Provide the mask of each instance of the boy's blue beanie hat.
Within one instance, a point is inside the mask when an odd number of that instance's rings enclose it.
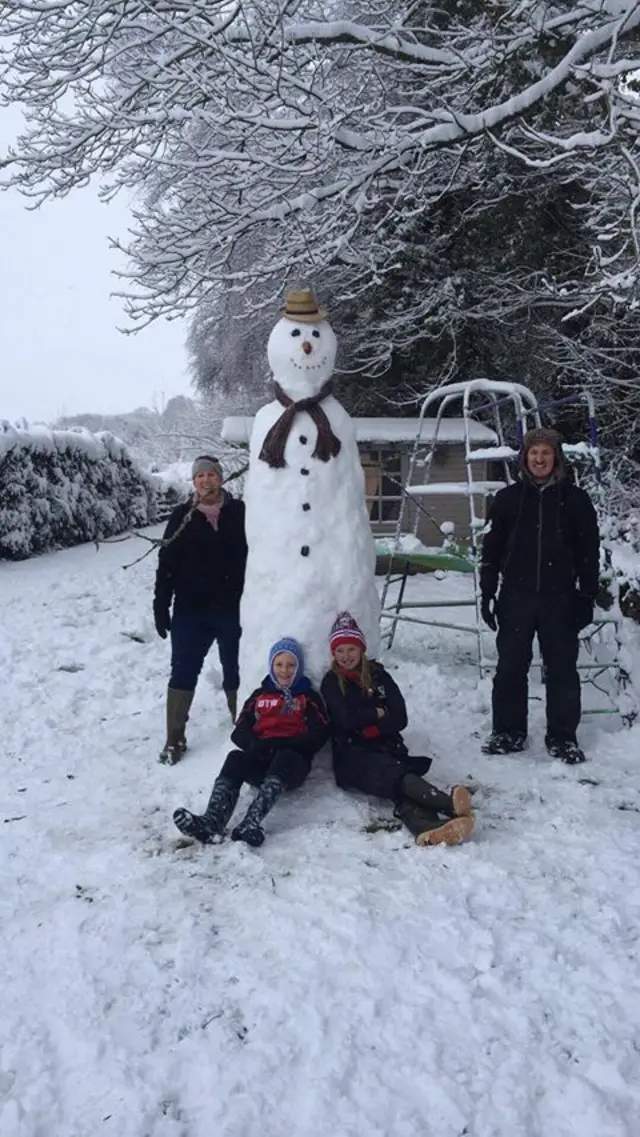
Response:
[[[297,640],[289,637],[284,637],[273,644],[269,652],[269,673],[272,680],[277,686],[277,681],[273,672],[273,662],[276,656],[282,652],[286,652],[292,655],[297,661],[297,669],[293,681],[300,678],[304,673],[304,656],[303,649]]]

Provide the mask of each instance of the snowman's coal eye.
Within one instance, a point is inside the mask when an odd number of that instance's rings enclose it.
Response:
[[[315,330],[313,330],[312,334],[314,338],[319,338],[320,336],[320,335],[319,331]]]
[[[291,335],[293,337],[299,337],[301,333],[300,329],[297,328],[292,330]]]

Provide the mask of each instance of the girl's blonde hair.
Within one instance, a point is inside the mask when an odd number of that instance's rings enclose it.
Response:
[[[372,684],[371,665],[366,654],[363,652],[358,666],[355,670],[359,683],[363,690],[367,690],[371,688]],[[346,689],[346,682],[339,666],[333,658],[331,666],[331,670],[336,674],[342,695],[344,696]]]

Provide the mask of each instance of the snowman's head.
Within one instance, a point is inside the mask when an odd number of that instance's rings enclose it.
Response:
[[[295,400],[317,394],[333,372],[337,347],[336,337],[329,323],[325,320],[314,322],[300,322],[285,316],[274,327],[269,338],[267,350],[269,363],[275,379],[289,396]]]

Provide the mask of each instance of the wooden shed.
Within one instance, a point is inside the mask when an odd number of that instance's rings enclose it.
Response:
[[[372,529],[376,537],[393,535],[396,530],[403,490],[406,484],[419,426],[419,418],[353,417],[358,445],[365,474],[365,489]],[[417,498],[420,507],[410,499],[404,515],[403,532],[414,532],[425,546],[434,547],[441,545],[444,538],[439,526],[446,522],[454,523],[456,540],[463,545],[469,540],[469,504],[464,489],[468,480],[465,453],[465,426],[462,418],[441,419],[438,431],[438,441],[428,478],[432,491]],[[498,441],[494,431],[480,423],[469,421],[470,446],[482,453],[487,450],[487,456],[474,460],[473,476],[474,484],[489,484],[495,475],[490,450]],[[229,416],[223,421],[222,436],[225,441],[248,447],[254,418],[248,416]],[[420,453],[426,452],[433,441],[436,419],[423,419],[420,435]],[[426,481],[424,467],[416,463],[412,479],[413,484],[423,485]],[[474,497],[476,516],[484,517],[486,495],[481,493]],[[501,463],[497,477],[503,476]]]

